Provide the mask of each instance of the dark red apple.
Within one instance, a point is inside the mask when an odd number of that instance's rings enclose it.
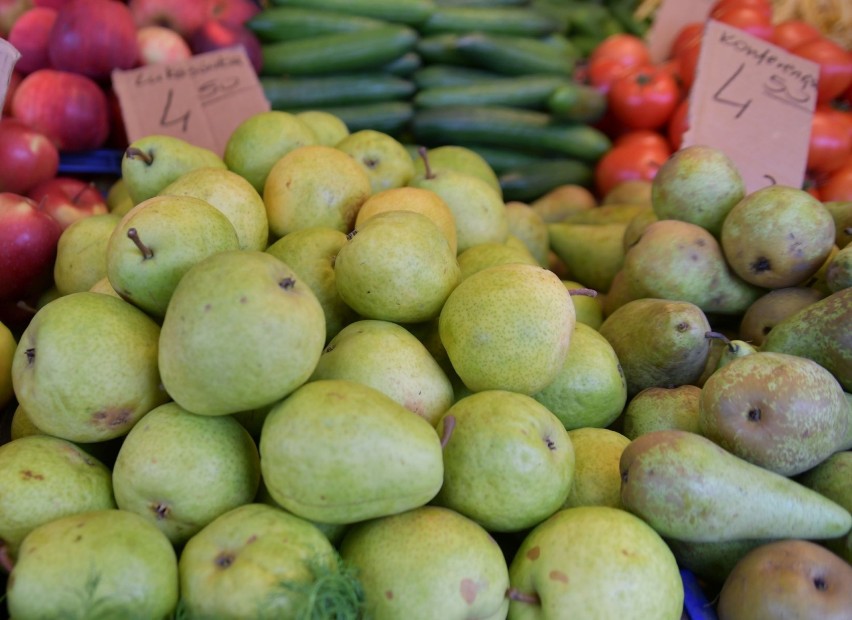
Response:
[[[0,280],[0,301],[15,302],[39,293],[50,285],[58,240],[61,233],[60,225],[51,217],[39,209],[34,201],[22,195],[6,192],[0,194],[0,272],[3,276]]]
[[[51,69],[41,69],[24,77],[16,89],[12,101],[12,115],[50,138],[60,151],[78,151],[100,148],[109,135],[109,111],[106,95],[100,86],[88,77],[79,74]]]
[[[251,0],[210,0],[209,18],[214,19],[229,25],[244,25],[250,18],[259,13],[261,9],[260,4]]]
[[[35,130],[16,118],[9,117],[0,119],[0,191],[21,194],[25,194],[36,185],[56,176],[59,164],[59,151],[46,135]]]
[[[138,48],[136,38],[136,26],[127,5],[115,0],[70,0],[57,11],[56,20],[48,41],[48,51],[51,64],[56,69],[78,73],[100,81],[108,80],[113,69],[130,69],[138,64]]]
[[[177,0],[128,0],[128,7],[132,15],[137,27],[156,25],[164,26],[177,32],[186,38],[199,28],[208,18],[209,13],[208,0],[181,1]]]
[[[255,71],[259,73],[262,65],[262,55],[260,42],[254,34],[244,26],[229,25],[216,20],[209,20],[189,38],[190,46],[195,54],[203,53],[241,45],[243,46]]]
[[[56,176],[37,185],[28,192],[27,196],[39,205],[39,209],[55,219],[63,230],[77,220],[93,215],[107,213],[109,209],[101,192],[92,184],[77,178],[62,176]]]
[[[8,38],[9,42],[22,54],[16,65],[15,69],[25,75],[42,68],[51,67],[48,55],[48,43],[51,31],[56,20],[57,13],[55,9],[47,7],[33,7],[19,17],[12,27]]]
[[[57,9],[68,2],[70,0],[32,0],[32,5],[42,7],[47,7]]]

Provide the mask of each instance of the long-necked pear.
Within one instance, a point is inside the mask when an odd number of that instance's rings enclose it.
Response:
[[[663,536],[688,541],[707,542],[755,538],[792,538],[819,539],[843,536],[852,528],[852,516],[845,508],[791,479],[739,458],[701,435],[681,430],[661,430],[644,434],[632,441],[622,454],[620,466],[622,477],[621,497],[625,508],[639,516]]]

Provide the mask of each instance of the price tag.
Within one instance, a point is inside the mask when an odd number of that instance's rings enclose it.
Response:
[[[707,18],[716,0],[669,0],[661,3],[654,14],[653,21],[646,36],[646,40],[651,59],[655,63],[660,63],[670,58],[673,43],[682,28],[690,23],[696,22],[703,23]]]
[[[0,115],[2,115],[2,110],[5,103],[5,99],[14,67],[17,61],[20,57],[19,51],[10,43],[4,39],[0,38]]]
[[[180,138],[223,155],[228,138],[237,126],[252,115],[270,110],[270,106],[250,61],[243,48],[239,46],[196,55],[184,61],[149,65],[126,71],[112,71],[113,88],[118,98],[128,140],[132,142],[147,135],[162,134]]]
[[[748,193],[772,184],[801,187],[805,173],[812,118],[816,100],[819,66],[738,29],[711,19],[705,27],[694,83],[690,96],[688,119],[689,128],[683,138],[683,146],[702,144],[721,149],[734,161],[743,176]]]

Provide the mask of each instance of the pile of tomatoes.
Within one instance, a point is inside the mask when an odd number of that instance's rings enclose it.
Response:
[[[653,63],[647,45],[642,38],[628,34],[615,34],[602,41],[590,55],[578,78],[604,92],[607,97],[607,112],[598,126],[613,139],[613,148],[597,163],[595,183],[598,194],[602,196],[623,180],[652,179],[658,168],[679,147],[687,126],[689,95],[695,75],[705,21],[688,23],[677,33],[667,60]],[[818,64],[820,68],[817,103],[812,122],[804,188],[822,200],[852,200],[852,53],[806,22],[793,18],[773,24],[771,0],[716,0],[709,13],[709,18],[733,26]]]

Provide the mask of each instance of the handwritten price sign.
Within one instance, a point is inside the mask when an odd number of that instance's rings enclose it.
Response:
[[[804,178],[812,117],[816,101],[819,66],[742,31],[711,19],[706,25],[689,105],[689,129],[684,136],[683,146],[702,144],[721,149],[737,164],[749,192],[773,184],[778,184],[800,187]]]
[[[10,43],[4,39],[0,38],[0,113],[1,115],[12,72],[16,63],[20,57],[18,50]]]
[[[249,59],[241,46],[197,55],[183,62],[150,65],[127,71],[113,71],[112,83],[120,104],[128,140],[132,141],[148,135],[161,134],[177,137],[222,155],[229,136],[238,125],[252,115],[269,110],[270,106]]]

